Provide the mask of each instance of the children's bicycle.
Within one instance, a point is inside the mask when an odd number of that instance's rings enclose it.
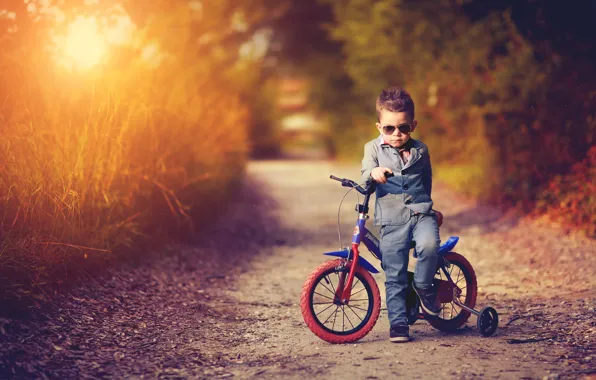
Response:
[[[351,249],[345,248],[339,251],[323,253],[340,258],[323,263],[310,274],[302,288],[300,304],[303,317],[310,330],[321,339],[331,343],[347,343],[356,341],[362,338],[372,330],[380,314],[381,300],[379,289],[371,273],[379,273],[378,269],[358,254],[361,241],[376,259],[382,260],[378,238],[364,226],[368,217],[370,197],[376,190],[376,183],[372,182],[365,188],[346,178],[339,178],[332,175],[331,179],[341,182],[342,186],[354,189],[365,196],[363,202],[356,205],[358,216],[352,239]],[[453,331],[463,326],[472,314],[476,315],[478,331],[484,336],[491,336],[498,328],[498,314],[493,307],[485,307],[479,311],[475,310],[477,294],[477,279],[472,266],[464,256],[452,251],[460,238],[453,236],[439,247],[439,260],[434,281],[442,307],[440,313],[436,316],[426,315],[420,306],[420,301],[413,287],[413,272],[408,272],[409,282],[406,299],[408,325],[414,324],[418,319],[425,319],[436,329],[447,332]],[[393,174],[385,173],[388,177]]]

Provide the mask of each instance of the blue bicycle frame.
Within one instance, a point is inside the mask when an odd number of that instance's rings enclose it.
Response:
[[[376,268],[359,254],[359,246],[362,241],[372,255],[380,261],[382,261],[382,255],[380,251],[378,238],[370,231],[365,226],[368,215],[368,205],[370,197],[375,190],[375,183],[371,183],[366,190],[353,181],[330,176],[330,178],[341,182],[343,187],[352,187],[365,196],[362,204],[357,204],[358,218],[354,230],[351,249],[345,248],[343,250],[323,253],[324,255],[344,258],[356,263],[356,265],[352,265],[341,297],[341,302],[347,302],[349,300],[354,274],[357,266],[360,266],[372,273],[380,273]],[[459,237],[452,236],[443,244],[437,249],[440,257],[452,250],[457,244]]]

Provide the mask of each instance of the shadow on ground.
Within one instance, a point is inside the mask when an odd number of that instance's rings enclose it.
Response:
[[[251,325],[250,317],[242,314],[238,306],[221,296],[221,290],[229,285],[255,255],[277,245],[297,244],[300,240],[293,231],[283,230],[276,216],[277,204],[265,194],[257,180],[248,179],[214,223],[196,234],[192,244],[175,244],[138,255],[139,259],[119,263],[93,275],[87,274],[69,288],[42,300],[37,300],[17,310],[5,310],[0,318],[0,378],[62,378],[109,377],[124,378],[149,374],[156,378],[199,378],[234,359],[226,356],[224,347],[243,343],[243,337],[230,333],[232,325]]]

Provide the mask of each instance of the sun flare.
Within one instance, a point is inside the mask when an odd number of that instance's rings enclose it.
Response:
[[[88,69],[98,64],[106,53],[107,44],[105,36],[100,32],[97,21],[94,17],[79,17],[69,25],[64,39],[61,53],[67,64],[75,68]]]

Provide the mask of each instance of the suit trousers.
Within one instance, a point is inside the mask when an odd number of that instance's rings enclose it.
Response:
[[[380,249],[382,256],[382,267],[386,276],[386,301],[389,321],[391,326],[407,323],[406,310],[406,298],[408,283],[408,268],[409,254],[412,240],[414,240],[417,259],[414,275],[414,285],[420,289],[427,289],[432,286],[434,276],[437,268],[438,254],[438,248],[440,243],[439,230],[434,213],[424,214],[411,212],[411,218],[404,224],[398,225],[385,225],[380,228]]]

